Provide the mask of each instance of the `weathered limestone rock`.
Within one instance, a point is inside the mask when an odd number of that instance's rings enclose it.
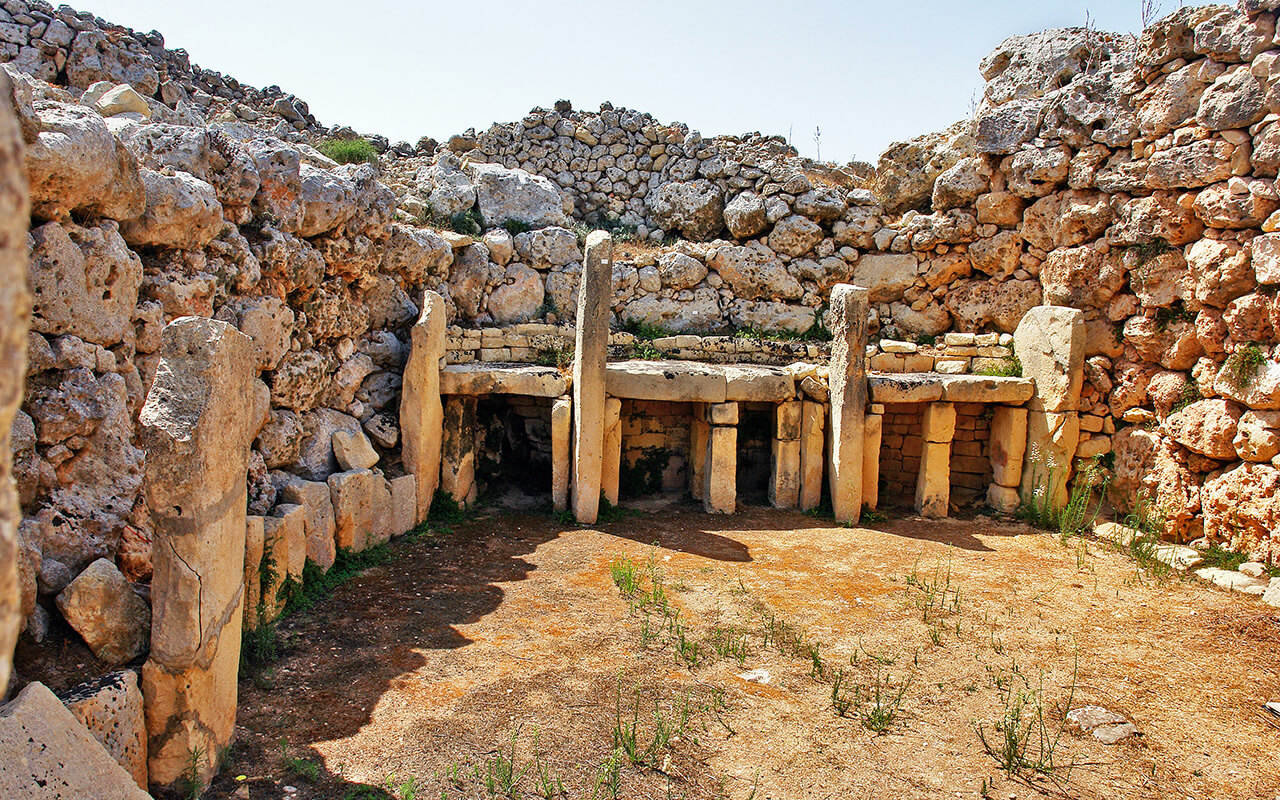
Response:
[[[610,396],[605,402],[604,421],[603,460],[601,467],[601,495],[612,505],[616,506],[619,498],[622,446],[621,401]]]
[[[1239,457],[1243,460],[1253,462],[1269,462],[1280,453],[1280,411],[1264,411],[1246,410],[1238,421],[1236,433],[1232,443]]]
[[[282,503],[298,505],[304,509],[305,547],[306,559],[326,571],[333,565],[336,556],[334,512],[328,484],[320,481],[309,481],[293,476],[285,477],[283,473],[277,473],[282,479],[278,482],[279,498]]]
[[[574,517],[579,523],[592,524],[597,518],[601,488],[601,466],[604,453],[608,319],[612,296],[612,239],[606,232],[596,231],[588,236],[578,304],[573,379],[573,471],[572,502]]]
[[[441,450],[440,489],[450,496],[455,502],[464,507],[473,503],[478,493],[475,481],[475,431],[477,398],[470,396],[449,396],[444,405],[443,418],[443,436]]]
[[[758,243],[754,242],[745,246],[722,246],[714,249],[708,254],[707,265],[732,287],[738,298],[751,299],[800,299],[804,292],[799,281],[786,270],[774,251]],[[818,227],[802,217],[795,217],[804,223]]]
[[[75,336],[88,342],[109,347],[123,341],[131,326],[143,273],[142,264],[138,256],[128,249],[114,222],[104,220],[91,227],[82,227],[73,223],[48,223],[31,231],[33,243],[30,278],[34,291],[32,329],[46,334]]]
[[[217,237],[223,223],[223,212],[213,186],[185,172],[177,172],[170,175],[143,169],[142,178],[146,193],[146,206],[142,215],[135,220],[123,222],[120,229],[122,237],[131,245],[188,249],[200,249]]]
[[[1278,554],[1273,534],[1280,522],[1280,470],[1269,464],[1244,463],[1221,473],[1215,473],[1206,481],[1201,492],[1204,521],[1204,533],[1211,541],[1225,543],[1231,548],[1273,560]]]
[[[1024,316],[1014,335],[1014,351],[1022,365],[1023,377],[1035,379],[1036,391],[1030,402],[1029,408],[1039,411],[1062,412],[1075,411],[1078,407],[1083,380],[1085,337],[1084,314],[1076,309],[1051,306],[1033,308]]]
[[[306,560],[305,510],[301,505],[283,504],[275,507],[270,515],[263,518],[264,528],[264,554],[269,555],[272,562],[270,587],[264,579],[263,591],[268,600],[267,606],[273,611],[272,616],[280,611],[285,598],[279,596],[279,590],[292,581],[301,582]]]
[[[993,483],[1003,487],[1015,488],[1020,485],[1027,439],[1027,410],[1023,408],[999,405],[993,409],[989,439],[990,457],[993,473]]]
[[[706,496],[706,483],[705,479],[710,432],[710,426],[707,420],[707,407],[705,403],[690,403],[691,411],[688,480],[688,492],[694,498],[698,500]]]
[[[242,618],[242,628],[245,633],[256,630],[261,622],[259,612],[265,612],[265,603],[262,596],[262,582],[260,576],[261,562],[265,552],[265,525],[263,517],[251,515],[246,517],[246,541],[244,559],[244,581],[245,591],[244,612]]]
[[[142,213],[146,204],[146,194],[134,156],[111,133],[99,113],[83,106],[49,102],[39,110],[39,137],[26,148],[25,161],[31,187],[32,215],[41,220],[66,221],[72,211],[80,211],[89,216],[121,220],[133,219]]]
[[[386,515],[389,509],[390,497],[386,482],[381,475],[370,470],[354,470],[330,475],[327,482],[330,490],[335,520],[335,542],[338,549],[359,552],[379,542],[387,528]]]
[[[769,502],[774,508],[793,508],[798,504],[800,491],[801,433],[802,401],[789,400],[775,405],[775,427],[772,445],[771,477],[768,490]]]
[[[500,165],[484,163],[471,163],[467,167],[476,188],[477,205],[485,228],[498,227],[509,221],[518,221],[535,228],[564,225],[565,219],[560,192],[549,179],[517,169],[509,169]]]
[[[856,263],[850,279],[858,286],[863,286],[869,289],[871,301],[878,303],[896,299],[902,296],[903,291],[912,286],[916,279],[918,265],[914,256],[910,254],[901,255],[891,254],[870,254],[862,256]]]
[[[712,424],[708,433],[705,467],[703,477],[705,492],[703,499],[704,510],[708,513],[733,514],[736,508],[737,437],[737,403],[713,404],[708,410],[708,420],[732,418],[733,424]]]
[[[85,728],[50,690],[41,683],[32,682],[12,702],[0,709],[0,795],[17,800],[150,800],[150,795],[138,787],[133,778]]]
[[[145,600],[138,596],[112,561],[99,558],[82,572],[57,596],[57,606],[63,617],[83,638],[97,657],[110,664],[120,664],[130,661],[147,650],[151,625],[151,611]]]
[[[746,191],[735,196],[724,208],[724,221],[731,235],[736,239],[747,239],[762,233],[768,226],[768,218],[763,200],[754,192]]]
[[[862,469],[867,389],[865,366],[868,311],[868,289],[840,283],[831,290],[829,322],[833,336],[829,380],[831,425],[830,429],[831,451],[830,485],[835,521],[844,524],[856,524],[860,518],[862,503]]]
[[[1163,427],[1174,440],[1191,451],[1218,460],[1233,460],[1236,455],[1234,443],[1237,432],[1237,426],[1244,409],[1236,403],[1221,399],[1207,399],[1193,402],[1164,420]]]
[[[243,398],[251,396],[255,370],[249,339],[222,321],[187,317],[177,319],[164,329],[160,363],[140,417],[140,436],[146,455],[146,495],[154,529],[152,594],[153,614],[151,655],[143,670],[143,689],[147,704],[149,774],[152,785],[173,786],[187,770],[192,751],[210,754],[197,770],[199,783],[206,784],[218,767],[216,755],[229,743],[234,730],[243,597],[243,565],[237,555],[245,551],[248,457],[255,421]]]
[[[950,466],[951,442],[954,436],[956,421],[955,405],[944,402],[925,405],[923,417],[923,446],[915,497],[915,509],[921,516],[934,519],[945,518],[949,512]]]
[[[464,395],[509,394],[549,398],[561,396],[568,388],[568,382],[556,367],[531,365],[504,365],[496,366],[485,363],[447,365],[439,374],[440,395]]]
[[[105,675],[74,687],[60,699],[89,732],[132,777],[140,789],[144,790],[148,787],[145,715],[143,699],[136,672],[129,669]]]
[[[1027,431],[1027,447],[1025,452],[1021,486],[1021,497],[1044,496],[1052,507],[1061,508],[1066,504],[1072,465],[1079,441],[1079,420],[1077,412],[1048,412],[1033,410],[1028,412]]]
[[[700,179],[689,182],[670,181],[661,184],[647,196],[646,203],[655,220],[666,230],[678,230],[687,238],[694,241],[703,241],[711,238],[724,227],[724,198],[722,190],[709,180]]]
[[[865,429],[863,459],[862,499],[864,507],[874,510],[878,507],[878,502],[880,454],[883,434],[883,414],[868,414],[865,419]]]
[[[562,511],[568,508],[571,468],[572,438],[571,434],[572,418],[572,399],[566,396],[557,399],[552,406],[551,418],[552,486],[552,499],[554,511]]]
[[[21,134],[10,103],[0,103],[0,686],[9,686],[13,649],[23,624],[18,569],[19,554],[18,529],[21,513],[13,479],[12,438],[15,416],[22,401],[27,364],[28,331],[31,314],[31,298],[27,281],[27,227],[30,221],[30,207]],[[12,90],[8,75],[0,75],[0,96],[8,98]]]
[[[386,481],[389,497],[389,508],[386,514],[386,537],[398,537],[416,528],[416,479],[414,475],[408,474]]]
[[[339,430],[333,432],[331,440],[335,458],[340,468],[344,471],[360,469],[369,469],[378,463],[379,457],[368,438],[362,430],[349,431]]]

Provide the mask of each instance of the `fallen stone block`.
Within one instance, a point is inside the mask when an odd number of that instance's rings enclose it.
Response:
[[[64,618],[83,638],[97,657],[110,664],[121,664],[129,661],[146,651],[149,643],[151,624],[151,611],[146,601],[139,596],[113,563],[106,559],[97,559],[57,596],[56,603]]]
[[[72,688],[60,699],[89,732],[130,775],[141,789],[147,789],[147,742],[143,701],[137,674],[132,669],[110,673]]]

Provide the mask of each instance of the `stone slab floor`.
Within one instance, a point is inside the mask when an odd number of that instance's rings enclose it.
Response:
[[[238,743],[208,797],[395,798],[533,797],[714,798],[1030,797],[1271,798],[1280,793],[1280,732],[1258,709],[1280,695],[1280,626],[1272,608],[1177,577],[1155,578],[1103,544],[1058,538],[1011,522],[894,520],[848,530],[804,516],[755,507],[729,519],[679,507],[585,528],[567,528],[546,516],[479,516],[438,535],[393,543],[394,559],[351,580],[323,602],[281,624],[281,659],[242,679]],[[1131,719],[1141,734],[1110,746],[1063,730],[1066,705],[1102,705]],[[1004,753],[1001,722],[1024,746],[1021,769],[1008,775],[981,741]],[[518,782],[511,792],[505,771],[513,755]],[[614,583],[638,583],[630,601]]]

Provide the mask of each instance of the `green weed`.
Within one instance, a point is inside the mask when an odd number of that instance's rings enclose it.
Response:
[[[378,159],[377,151],[373,144],[362,138],[353,139],[328,139],[320,143],[317,148],[321,153],[339,164],[368,163],[376,163]]]

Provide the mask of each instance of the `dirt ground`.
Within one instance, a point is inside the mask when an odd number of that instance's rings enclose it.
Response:
[[[902,517],[855,530],[768,508],[748,508],[728,519],[684,507],[634,516],[590,529],[564,526],[546,515],[498,515],[473,519],[441,534],[393,543],[394,559],[351,580],[314,608],[282,622],[282,658],[240,683],[239,740],[209,797],[295,798],[458,798],[507,796],[592,798],[769,798],[992,797],[1275,798],[1280,792],[1280,732],[1259,709],[1280,696],[1280,624],[1273,608],[1184,579],[1153,577],[1101,543],[1069,542],[1019,524],[986,520],[930,522]],[[1141,735],[1110,746],[1062,731],[1066,704],[1100,704],[1132,719]],[[1022,767],[1008,774],[985,746],[1004,753],[1001,721],[1021,748]]]

